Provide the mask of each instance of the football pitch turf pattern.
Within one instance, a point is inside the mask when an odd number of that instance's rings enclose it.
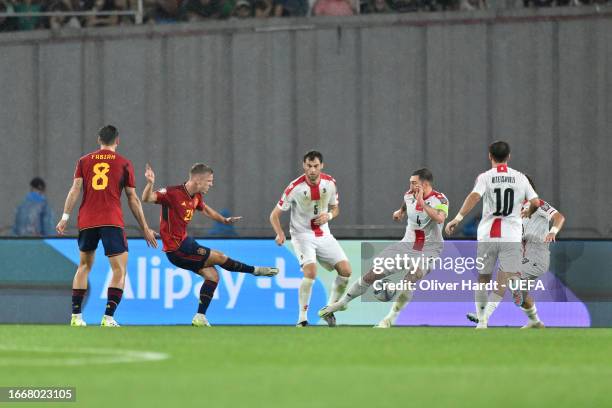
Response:
[[[419,327],[378,330],[367,327],[308,328],[236,326],[197,328],[179,326],[102,328],[98,327],[72,328],[67,326],[1,325],[0,330],[0,386],[30,387],[69,386],[76,387],[77,402],[73,403],[49,403],[55,407],[256,407],[433,407],[531,407],[603,407],[612,405],[612,329],[566,329],[520,330],[513,328],[495,328],[480,332],[470,328],[447,328]],[[0,406],[50,406],[44,403],[0,403]]]

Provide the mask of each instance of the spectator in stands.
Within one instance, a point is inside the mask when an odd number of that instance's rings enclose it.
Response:
[[[0,32],[13,31],[17,29],[16,19],[9,17],[0,17]],[[13,13],[14,11],[13,5],[8,1],[0,0],[0,13]]]
[[[15,222],[13,230],[14,234],[18,236],[49,236],[55,234],[54,223],[55,217],[45,195],[46,186],[43,179],[36,177],[30,181],[31,192],[26,195],[24,201],[17,207]]]
[[[317,16],[351,16],[357,13],[348,0],[317,0],[313,8],[313,14]]]
[[[276,0],[274,6],[274,16],[279,17],[283,16],[288,17],[296,17],[307,16],[309,9],[309,5],[308,0]]]
[[[228,18],[230,15],[235,5],[233,1],[225,0],[186,0],[182,5],[180,10],[181,20],[188,21],[198,21],[212,19]]]
[[[253,7],[254,11],[254,16],[257,18],[265,18],[273,16],[274,9],[274,5],[272,0],[256,0]]]
[[[40,2],[36,0],[17,0],[14,5],[14,10],[16,14],[23,13],[37,12],[41,12],[42,8]],[[17,28],[22,31],[33,30],[41,27],[43,23],[41,17],[17,17]]]
[[[252,17],[253,13],[251,4],[246,0],[238,0],[234,9],[231,16],[242,19],[245,18]]]
[[[117,11],[128,11],[137,9],[137,2],[129,0],[114,0],[114,9]],[[118,20],[117,25],[131,25],[135,23],[135,19],[134,16],[126,15],[121,15],[123,16],[118,16]]]
[[[80,28],[81,26],[80,20],[75,16],[53,16],[48,18],[48,27],[52,29],[59,29],[63,27]],[[68,0],[56,0],[51,2],[47,8],[47,11],[52,12],[66,12],[73,11],[73,4]]]
[[[366,13],[388,13],[392,12],[392,11],[388,4],[386,0],[369,0],[364,11]]]
[[[180,18],[180,12],[183,1],[181,0],[156,0],[154,11],[154,20],[156,23],[167,24],[176,23]]]
[[[118,15],[103,16],[99,16],[88,16],[86,20],[86,27],[94,27],[113,26],[118,24]],[[115,10],[114,5],[114,0],[89,0],[85,5],[85,10],[88,11],[105,11],[103,12]]]

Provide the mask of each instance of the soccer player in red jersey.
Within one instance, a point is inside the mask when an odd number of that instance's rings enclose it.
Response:
[[[82,318],[81,307],[87,288],[87,278],[93,264],[99,240],[101,239],[113,273],[108,289],[108,299],[101,325],[108,327],[119,327],[113,316],[123,294],[128,256],[128,246],[123,228],[124,224],[121,205],[121,193],[125,189],[130,209],[138,223],[149,246],[158,247],[154,231],[149,228],[143,213],[141,203],[135,191],[134,171],[131,162],[116,152],[119,141],[118,130],[113,126],[107,125],[98,131],[98,141],[100,149],[81,157],[77,163],[72,186],[66,198],[63,215],[56,228],[59,235],[63,235],[71,212],[75,205],[82,189],[83,195],[78,215],[80,262],[73,281],[71,326],[87,326]]]
[[[175,186],[171,186],[154,191],[155,173],[147,163],[145,175],[147,182],[142,194],[142,201],[161,205],[160,232],[163,244],[163,250],[172,264],[181,268],[192,271],[205,279],[200,291],[200,299],[197,312],[192,320],[192,326],[205,327],[210,326],[206,316],[206,312],[218,284],[219,276],[214,266],[217,265],[228,271],[248,273],[258,276],[275,276],[278,272],[278,268],[250,266],[232,259],[220,252],[200,245],[191,237],[187,236],[187,226],[197,209],[208,217],[224,224],[233,224],[242,217],[224,217],[216,211],[204,203],[202,195],[207,193],[213,184],[213,169],[203,163],[197,163],[192,166],[189,174],[189,178],[185,183]]]

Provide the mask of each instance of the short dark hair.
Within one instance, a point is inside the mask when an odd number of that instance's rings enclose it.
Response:
[[[303,162],[304,162],[308,161],[306,160],[313,161],[318,158],[321,163],[323,163],[323,156],[320,152],[315,150],[311,150],[306,153],[303,158]]]
[[[107,125],[103,127],[98,131],[98,135],[100,142],[105,145],[110,145],[114,143],[118,136],[118,132],[117,128],[111,125]]]
[[[429,169],[425,168],[420,168],[422,169],[415,170],[412,175],[414,176],[418,176],[421,181],[427,181],[431,183],[433,183],[433,174]]]
[[[201,175],[209,173],[212,174],[214,173],[212,168],[209,166],[203,163],[196,163],[191,167],[190,171],[190,175]]]
[[[46,187],[46,184],[43,179],[39,177],[34,177],[30,182],[30,187],[37,190],[44,191],[45,191]]]
[[[507,161],[511,151],[510,147],[508,143],[503,141],[497,141],[492,143],[489,147],[489,152],[493,158],[496,162],[501,163]]]
[[[537,190],[531,177],[527,174],[525,174],[526,177],[534,191],[538,191]]]

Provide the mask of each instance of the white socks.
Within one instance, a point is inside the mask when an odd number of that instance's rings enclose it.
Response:
[[[494,292],[491,292],[488,297],[488,301],[485,307],[483,315],[483,320],[487,321],[498,306],[501,301],[502,301],[503,297]]]
[[[364,294],[371,285],[364,282],[361,277],[351,285],[348,290],[340,300],[340,302],[344,305],[348,304],[352,300]]]
[[[404,290],[399,293],[397,299],[392,305],[390,310],[386,316],[385,319],[389,320],[393,325],[399,314],[401,311],[411,300],[414,292],[411,290]]]
[[[475,290],[474,295],[475,301],[475,305],[477,316],[479,320],[483,319],[485,310],[485,308],[487,305],[487,290],[481,289],[477,290]]]
[[[348,284],[349,278],[338,275],[335,279],[332,285],[328,301],[328,305],[337,302],[346,290]]]
[[[538,316],[537,314],[537,310],[535,304],[530,308],[528,309],[521,307],[521,308],[528,318],[530,322],[536,323],[540,321]]]
[[[314,279],[304,277],[300,285],[298,298],[299,302],[299,316],[298,323],[303,321],[307,321],[307,315],[308,307],[311,296]]]

